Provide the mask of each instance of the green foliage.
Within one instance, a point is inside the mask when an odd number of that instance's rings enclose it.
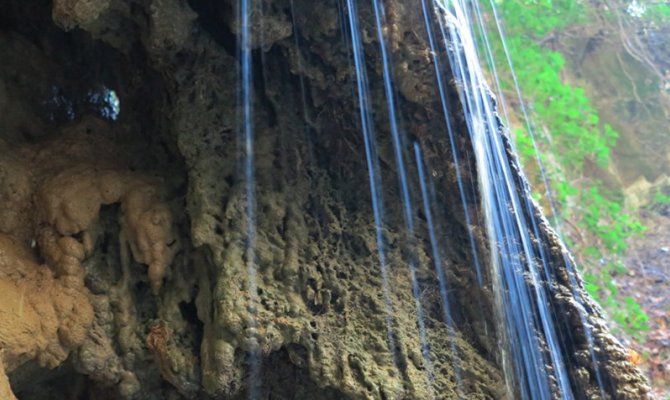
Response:
[[[650,21],[657,23],[667,23],[670,19],[670,4],[655,2],[643,2],[645,6],[646,10],[642,17]]]
[[[560,29],[575,23],[584,21],[585,16],[583,12],[583,3],[573,0],[516,0],[512,1],[504,0],[496,0],[497,6],[502,14],[501,16],[505,22],[510,37],[514,36],[518,33],[531,34],[536,39],[541,37],[554,29]]]
[[[604,248],[616,254],[620,254],[627,249],[627,240],[630,236],[644,232],[645,228],[640,222],[629,214],[622,212],[622,207],[620,203],[602,195],[600,189],[596,186],[581,191],[581,204],[583,204],[583,225],[600,240]]]
[[[652,202],[655,205],[670,205],[670,194],[666,194],[664,191],[659,189],[654,195]]]
[[[621,273],[622,263],[601,264],[602,254],[609,254],[613,259],[620,258],[626,249],[629,238],[644,231],[644,226],[632,215],[625,211],[621,200],[600,181],[585,172],[585,167],[607,169],[610,163],[611,150],[616,145],[618,134],[614,128],[602,121],[597,110],[582,88],[564,82],[561,75],[566,61],[561,53],[543,47],[544,40],[555,32],[586,22],[589,14],[589,3],[571,0],[497,0],[498,14],[505,23],[507,47],[512,59],[518,81],[531,115],[548,134],[535,138],[543,153],[553,156],[549,160],[540,155],[546,167],[554,199],[559,206],[559,218],[583,229],[593,246],[576,249],[588,272],[585,276],[587,291],[607,309],[615,322],[627,333],[637,336],[648,329],[646,314],[632,298],[621,298],[614,282],[614,275]],[[545,188],[537,167],[534,172],[529,166],[536,165],[536,150],[529,132],[524,128],[516,127],[513,132],[522,163],[536,188]],[[493,19],[489,19],[488,31],[503,91],[514,91],[514,84]],[[668,10],[658,9],[659,16]],[[516,98],[515,94],[508,94],[507,98]]]
[[[539,45],[529,42],[526,35],[508,37],[507,44],[513,60],[519,81],[527,100],[533,99],[529,106],[540,122],[548,128],[552,136],[552,150],[561,150],[552,154],[561,156],[560,164],[568,169],[568,174],[581,175],[585,160],[589,160],[601,167],[606,167],[609,162],[610,149],[615,145],[618,135],[612,127],[606,124],[601,124],[597,111],[586,96],[583,89],[563,83],[560,75],[565,63],[563,56],[559,53],[543,49]],[[534,148],[526,147],[521,155],[534,158]],[[503,50],[494,48],[494,52],[499,55],[498,60],[505,56]],[[527,140],[521,135],[523,141]]]
[[[609,311],[610,318],[615,322],[619,328],[636,339],[641,341],[644,340],[644,333],[649,330],[648,322],[649,318],[639,304],[631,297],[623,297],[619,296],[618,289],[612,279],[610,268],[603,268],[599,275],[592,274],[588,273],[584,275],[585,285],[586,290],[593,298],[600,299],[600,304]]]

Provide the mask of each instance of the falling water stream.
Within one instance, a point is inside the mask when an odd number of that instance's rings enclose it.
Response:
[[[397,106],[389,56],[386,46],[383,27],[385,19],[383,5],[379,0],[372,0],[375,19],[375,24],[380,50],[383,70],[384,90],[391,135],[392,139],[403,208],[403,215],[409,243],[416,246],[414,227],[414,208],[411,200],[408,179],[403,153],[403,143],[399,129]],[[420,297],[420,289],[416,274],[416,248],[414,248],[413,253],[408,262],[415,305],[417,322],[422,355],[426,366],[426,373],[429,386],[432,387],[434,373],[426,333],[426,326],[423,308]],[[443,309],[448,310],[448,303],[443,295]]]
[[[506,40],[502,21],[497,10],[497,6],[493,0],[489,0],[490,6],[498,35],[504,54],[509,73],[512,79],[519,106],[533,147],[535,159],[545,190],[545,195],[556,231],[560,238],[564,239],[554,200],[544,164],[541,159],[534,128],[524,100],[521,91],[517,76],[512,61]],[[606,398],[599,364],[596,356],[592,330],[587,320],[583,299],[577,291],[578,286],[574,264],[565,251],[561,252],[568,272],[568,276],[573,296],[581,304],[578,308],[581,321],[587,341],[593,367],[601,398]],[[502,107],[506,115],[507,123],[511,123],[507,114],[504,98],[495,64],[496,62],[489,41],[478,0],[473,2],[478,17],[481,30],[494,79],[498,90],[497,94],[502,103]],[[535,215],[530,213],[535,229],[537,231],[537,223]],[[551,275],[547,274],[547,278],[551,283]]]
[[[534,150],[535,159],[545,190],[545,197],[549,205],[550,213],[553,219],[554,226],[559,236],[563,238],[556,208],[544,165],[541,159],[535,132],[521,92],[517,76],[509,52],[505,37],[502,21],[499,16],[495,2],[490,0],[489,2],[499,39],[502,47],[509,73],[512,78],[519,107],[525,122],[525,126]],[[578,285],[575,275],[574,265],[567,255],[567,251],[562,253],[567,270],[573,296],[581,304],[578,309],[589,349],[590,355],[600,392],[601,398],[605,398],[603,382],[601,376],[600,367],[594,349],[594,341],[590,326],[587,321],[583,298],[577,291]],[[508,113],[496,66],[496,61],[489,40],[485,23],[483,19],[481,8],[478,1],[472,1],[471,3],[478,20],[478,24],[483,41],[489,67],[492,72],[497,91],[495,91],[509,127],[511,123]],[[535,216],[532,212],[530,216],[535,233],[538,223]],[[551,275],[547,273],[545,277],[551,284]],[[530,203],[530,197],[525,200]]]
[[[497,110],[502,109],[505,123],[510,121],[481,7],[477,0],[421,0],[420,10],[430,48],[440,115],[443,120],[463,211],[472,266],[478,287],[493,291],[501,358],[509,397],[524,400],[573,400],[575,396],[564,358],[564,352],[547,286],[553,284],[549,256],[540,239],[540,221],[529,193],[530,189],[523,179],[517,180],[512,169],[514,164]],[[442,256],[442,241],[451,239],[438,235],[435,219],[436,200],[430,196],[431,179],[419,140],[410,139],[402,129],[400,106],[394,82],[394,68],[385,35],[386,19],[383,0],[371,0],[374,33],[378,46],[386,113],[372,113],[373,98],[367,70],[365,49],[356,0],[339,0],[338,4],[342,36],[353,61],[354,91],[363,141],[381,282],[388,347],[395,367],[401,371],[400,339],[395,327],[393,297],[384,231],[386,222],[380,161],[376,135],[386,129],[376,129],[383,117],[391,138],[406,239],[411,250],[405,261],[409,270],[419,342],[428,387],[432,390],[435,376],[420,285],[417,275],[420,248],[415,221],[420,208],[425,219],[429,240],[429,250],[439,289],[443,321],[447,329],[458,396],[467,396],[456,340],[458,327],[450,309],[448,276]],[[256,216],[254,169],[254,132],[252,103],[251,0],[239,0],[240,111],[238,135],[241,148],[246,200],[246,263],[249,318],[249,399],[258,399],[261,383],[261,356],[255,332],[257,327],[257,268],[255,260]],[[474,197],[463,180],[468,156],[460,153],[448,92],[448,77],[451,72],[455,80],[475,160],[478,189],[476,195],[481,201],[482,221],[475,215],[468,197]],[[304,120],[308,123],[306,84],[302,73],[301,44],[292,0],[290,9]],[[504,34],[494,2],[490,1],[497,27],[529,133],[533,132],[504,39]],[[477,25],[484,44],[485,56],[494,78],[499,104],[486,84],[473,31]],[[485,223],[489,262],[483,262],[473,227],[478,222]],[[574,297],[578,300],[576,271],[568,256],[564,255]],[[582,303],[580,314],[591,349],[593,344]],[[590,351],[601,392],[602,385],[595,353]],[[539,156],[538,161],[550,202],[550,191]],[[416,164],[406,163],[407,154],[413,155]],[[412,170],[415,166],[417,182],[412,180]]]
[[[349,24],[356,77],[360,121],[365,145],[365,151],[375,227],[375,234],[381,273],[385,308],[385,318],[387,330],[388,345],[392,356],[394,365],[398,366],[399,359],[397,346],[393,325],[393,308],[384,240],[383,235],[383,213],[382,184],[374,134],[374,125],[371,113],[369,89],[367,74],[365,67],[365,57],[361,40],[355,0],[347,0],[347,10],[349,18]]]
[[[455,324],[452,316],[448,298],[448,286],[446,278],[446,274],[444,270],[434,223],[432,215],[432,210],[430,198],[427,187],[427,178],[424,172],[424,160],[418,143],[414,143],[414,149],[421,192],[424,214],[426,218],[433,261],[434,266],[438,277],[439,289],[442,302],[442,308],[444,316],[444,320],[449,330],[451,331],[455,330]],[[462,398],[464,394],[460,361],[454,335],[450,332],[449,339],[449,345],[452,355],[458,395]]]
[[[246,289],[247,295],[248,322],[249,358],[249,383],[248,396],[250,400],[256,400],[260,397],[261,357],[257,334],[257,315],[258,295],[257,282],[258,276],[255,251],[256,233],[256,213],[254,157],[253,95],[252,72],[251,35],[250,18],[253,7],[250,0],[239,0],[238,8],[240,27],[238,50],[240,62],[239,79],[239,108],[242,113],[239,117],[238,142],[242,144],[242,163],[246,201],[245,207],[246,215],[246,235],[245,258],[247,277]]]
[[[510,162],[506,147],[502,140],[495,104],[484,80],[471,30],[465,2],[455,1],[449,3],[437,2],[448,28],[448,34],[443,35],[446,49],[449,53],[456,78],[462,84],[460,92],[476,157],[480,194],[484,210],[491,253],[492,279],[501,330],[506,333],[504,346],[508,348],[505,358],[510,359],[505,363],[508,382],[514,379],[518,384],[521,397],[525,399],[551,399],[554,391],[551,382],[555,379],[561,399],[574,399],[547,294],[541,278],[548,276],[547,257],[542,246],[534,246],[531,231],[538,238],[537,224],[531,216],[534,210],[522,199],[530,197],[526,187],[521,187],[525,195],[519,196],[518,188],[510,169]],[[544,352],[542,343],[535,332],[539,332],[548,350]],[[513,364],[514,373],[508,369]]]
[[[464,211],[465,220],[468,227],[472,226],[468,203],[462,177],[461,165],[456,147],[455,137],[450,118],[448,98],[446,92],[446,87],[443,75],[444,74],[438,54],[434,36],[433,27],[430,18],[430,12],[427,6],[427,2],[432,0],[421,0],[422,6],[422,12],[429,42],[434,67],[442,114],[444,118],[449,139],[450,147],[455,167],[459,194]],[[478,283],[480,287],[483,285],[483,277],[476,247],[476,243],[472,232],[469,232],[468,238]]]
[[[554,227],[560,238],[564,239],[560,223],[558,217],[557,209],[551,192],[551,188],[547,174],[538,149],[536,136],[524,101],[514,67],[505,38],[505,32],[494,1],[489,0],[494,19],[507,64],[509,67],[509,72],[513,80],[519,106],[520,107],[533,148],[535,154],[535,158],[545,190],[545,195],[549,205],[549,210],[553,218],[554,223]],[[566,251],[562,251],[563,259],[567,269],[573,296],[580,304],[579,311],[579,315],[588,344],[591,360],[600,392],[600,398],[605,398],[604,386],[598,361],[594,348],[595,348],[592,330],[586,319],[586,311],[581,297],[577,292],[578,285],[575,276],[577,272],[573,263],[568,256]],[[491,54],[492,64],[496,63]],[[496,83],[500,88],[500,82]],[[498,81],[497,75],[495,80]],[[530,215],[534,218],[534,214]]]

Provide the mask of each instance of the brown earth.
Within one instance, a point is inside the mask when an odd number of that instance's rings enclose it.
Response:
[[[632,341],[632,348],[637,352],[631,356],[641,367],[649,378],[654,392],[658,399],[670,399],[670,205],[657,205],[642,211],[642,221],[648,229],[641,237],[633,239],[627,255],[627,263],[628,273],[615,280],[623,296],[631,296],[638,302],[649,317],[649,331],[645,333],[645,340]]]

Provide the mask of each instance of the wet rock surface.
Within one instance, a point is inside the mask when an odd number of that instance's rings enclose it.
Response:
[[[145,2],[69,0],[2,1],[0,48],[6,61],[0,70],[0,286],[0,385],[0,395],[22,399],[245,399],[248,385],[249,349],[260,347],[263,399],[430,399],[431,392],[421,351],[407,259],[416,258],[438,399],[457,397],[457,364],[463,392],[471,399],[505,399],[489,286],[477,287],[467,243],[468,228],[475,232],[480,249],[486,247],[482,226],[466,227],[446,138],[436,111],[432,68],[417,9],[393,0],[388,2],[390,48],[399,63],[396,72],[407,133],[422,145],[440,204],[441,234],[456,330],[445,328],[426,234],[417,234],[418,251],[404,234],[389,133],[381,128],[378,137],[388,220],[384,234],[392,289],[391,322],[397,345],[395,363],[388,346],[387,326],[361,134],[358,127],[347,39],[341,28],[342,15],[336,2],[266,1],[254,15],[254,117],[258,223],[255,243],[258,303],[251,314],[247,298],[245,192],[239,166],[235,4],[228,2],[160,0]],[[549,288],[554,302],[564,308],[561,330],[571,338],[563,341],[583,399],[598,395],[574,299],[557,238],[543,225],[541,239],[552,252],[557,285]],[[589,320],[593,325],[611,399],[644,399],[648,390],[638,372],[628,363],[624,349],[608,334],[597,309],[587,300]],[[377,50],[366,4],[361,4],[363,38],[370,68],[379,73]],[[119,118],[112,118],[88,95],[102,87],[113,89],[120,102]],[[453,123],[459,129],[458,148],[470,152],[463,117],[455,112]],[[373,105],[383,105],[383,90],[373,86]],[[476,177],[466,172],[466,185],[476,188]],[[423,215],[416,231],[427,232]],[[452,87],[449,94],[457,105],[457,91]],[[477,208],[475,190],[468,200]]]

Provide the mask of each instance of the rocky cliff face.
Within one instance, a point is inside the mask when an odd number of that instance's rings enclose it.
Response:
[[[235,5],[229,1],[1,0],[0,39],[0,233],[0,393],[3,399],[242,399],[248,387],[248,350],[260,345],[263,399],[421,399],[457,397],[457,368],[467,399],[505,399],[490,285],[478,288],[467,243],[468,228],[476,233],[480,250],[487,251],[482,224],[466,227],[450,154],[436,111],[432,67],[418,8],[406,2],[387,1],[388,29],[407,132],[422,145],[440,208],[442,246],[456,328],[445,328],[426,234],[418,234],[416,246],[405,236],[388,131],[378,137],[389,221],[384,233],[388,252],[397,361],[390,354],[362,140],[358,128],[348,43],[337,2],[262,1],[254,14],[254,110],[258,223],[256,243],[259,304],[253,322],[246,298],[244,189],[239,177],[236,38]],[[577,392],[585,399],[598,394],[578,311],[557,239],[544,225],[540,239],[552,251],[556,285],[551,290]],[[586,301],[611,399],[644,399],[648,389],[620,346],[607,333],[596,308]],[[436,380],[431,385],[426,378],[407,263],[408,256],[416,260]],[[362,3],[363,36],[372,69],[379,71],[368,8]],[[479,207],[471,156],[465,169],[471,209]],[[470,154],[463,116],[455,112],[459,149]],[[378,75],[371,78],[375,104],[384,104]],[[420,232],[425,232],[425,217],[419,213]],[[456,89],[449,88],[454,105],[458,103]]]

